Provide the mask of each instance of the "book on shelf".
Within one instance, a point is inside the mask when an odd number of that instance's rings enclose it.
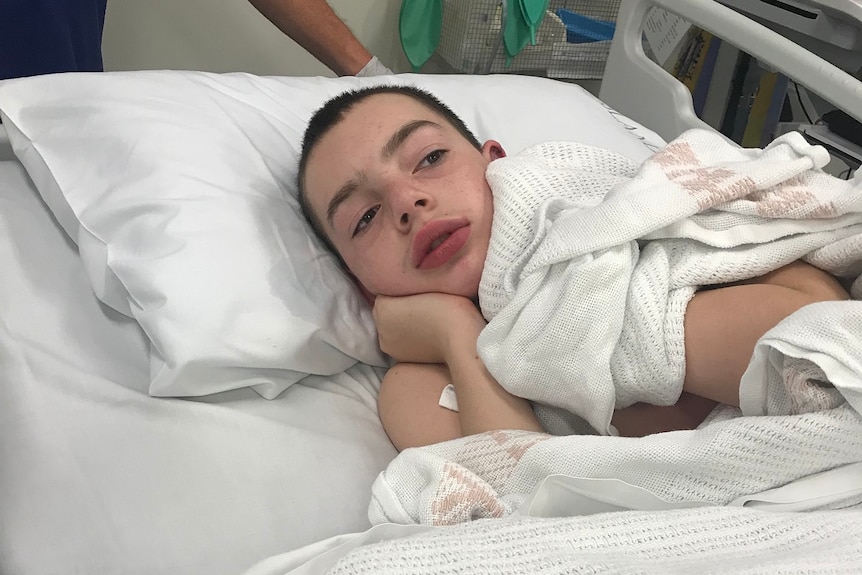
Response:
[[[730,93],[730,89],[739,61],[740,50],[728,42],[721,42],[718,49],[710,83],[701,115],[701,119],[714,128],[720,130],[726,112]]]
[[[775,72],[771,72],[776,75],[776,79],[767,113],[766,119],[761,136],[761,147],[765,146],[777,136],[777,126],[781,122],[785,111],[785,107],[789,102],[787,96],[790,80],[786,75]],[[788,106],[787,112],[790,113]]]
[[[704,46],[702,50],[701,60],[697,74],[690,89],[692,93],[693,103],[694,109],[697,116],[702,118],[708,93],[714,77],[714,71],[722,40],[708,33],[704,38]]]
[[[737,116],[743,102],[742,97],[744,83],[750,67],[752,59],[750,55],[744,52],[739,52],[737,62],[728,90],[728,95],[725,110],[719,130],[723,134],[729,137],[732,137]]]
[[[785,102],[788,80],[784,75],[764,68],[756,60],[746,53],[706,31],[694,26],[674,55],[663,66],[690,90],[695,114],[709,125],[745,147],[762,147],[772,139]]]
[[[667,69],[691,91],[695,113],[700,117],[703,112],[712,81],[714,69],[716,64],[722,41],[708,32],[700,29],[695,29],[683,48],[678,54],[675,61]]]
[[[750,56],[748,65],[739,91],[730,95],[728,114],[731,106],[737,107],[732,112],[735,118],[732,130],[722,132],[733,140],[745,147],[761,147],[769,143],[773,137],[784,105],[787,91],[788,78],[782,74],[765,68]]]
[[[778,122],[781,110],[784,104],[787,86],[787,78],[783,75],[776,72],[765,70],[758,66],[761,72],[757,91],[754,96],[753,101],[743,135],[740,143],[745,147],[761,147],[767,144],[771,140]]]
[[[738,94],[731,94],[730,106],[736,105],[736,109],[733,116],[734,121],[730,131],[724,133],[734,141],[741,144],[760,85],[761,75],[761,69],[755,59],[749,57],[749,63],[745,70],[745,74],[742,81],[741,89]]]
[[[673,76],[690,88],[702,62],[702,56],[704,52],[705,40],[709,34],[697,28],[692,29],[676,54],[674,59],[666,62],[665,68],[669,70]]]

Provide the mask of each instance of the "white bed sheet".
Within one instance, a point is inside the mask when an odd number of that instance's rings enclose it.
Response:
[[[240,572],[265,557],[340,533],[365,530],[371,481],[396,453],[380,427],[374,403],[381,373],[361,364],[333,378],[311,377],[269,402],[247,389],[192,400],[151,398],[148,394],[147,341],[137,324],[100,304],[93,295],[74,246],[52,218],[18,162],[0,161],[0,367],[0,572],[18,575],[88,573],[215,575]]]

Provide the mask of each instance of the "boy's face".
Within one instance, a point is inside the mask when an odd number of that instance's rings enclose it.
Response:
[[[498,142],[487,141],[480,152],[439,114],[414,99],[400,94],[376,94],[355,105],[343,119],[321,138],[307,160],[304,187],[311,210],[357,280],[374,295],[402,296],[435,291],[475,298],[489,242],[493,209],[491,192],[484,176],[488,162],[505,155]]]

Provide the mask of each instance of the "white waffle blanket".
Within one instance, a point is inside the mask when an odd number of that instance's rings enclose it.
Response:
[[[756,277],[800,258],[848,280],[857,299],[862,287],[862,178],[845,182],[819,170],[830,159],[824,148],[808,145],[799,133],[786,134],[762,150],[742,150],[711,131],[692,129],[639,166],[611,151],[573,143],[547,143],[490,164],[487,176],[495,197],[491,242],[480,287],[480,304],[489,324],[478,339],[479,352],[488,369],[504,388],[541,406],[559,407],[584,419],[599,433],[608,434],[613,411],[640,401],[660,405],[673,405],[681,394],[685,370],[683,320],[686,307],[697,288]]]
[[[424,573],[461,572],[481,574],[536,573],[858,573],[862,564],[862,387],[862,301],[816,303],[793,314],[760,339],[741,386],[742,407],[754,415],[743,416],[737,408],[723,407],[698,429],[633,438],[593,435],[556,436],[522,431],[496,431],[402,452],[375,481],[369,515],[372,523],[439,526],[431,532],[363,546],[342,558],[331,573]]]

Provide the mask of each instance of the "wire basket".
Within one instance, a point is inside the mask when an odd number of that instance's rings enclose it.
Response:
[[[566,26],[556,13],[559,8],[600,21],[615,22],[620,4],[620,0],[551,0],[548,10],[537,32],[535,45],[529,45],[508,64],[502,37],[502,24],[505,10],[519,9],[516,0],[444,0],[442,31],[437,53],[455,70],[469,74],[514,73],[540,75],[561,79],[578,80],[601,79],[610,48],[611,40],[579,43],[568,43]]]

